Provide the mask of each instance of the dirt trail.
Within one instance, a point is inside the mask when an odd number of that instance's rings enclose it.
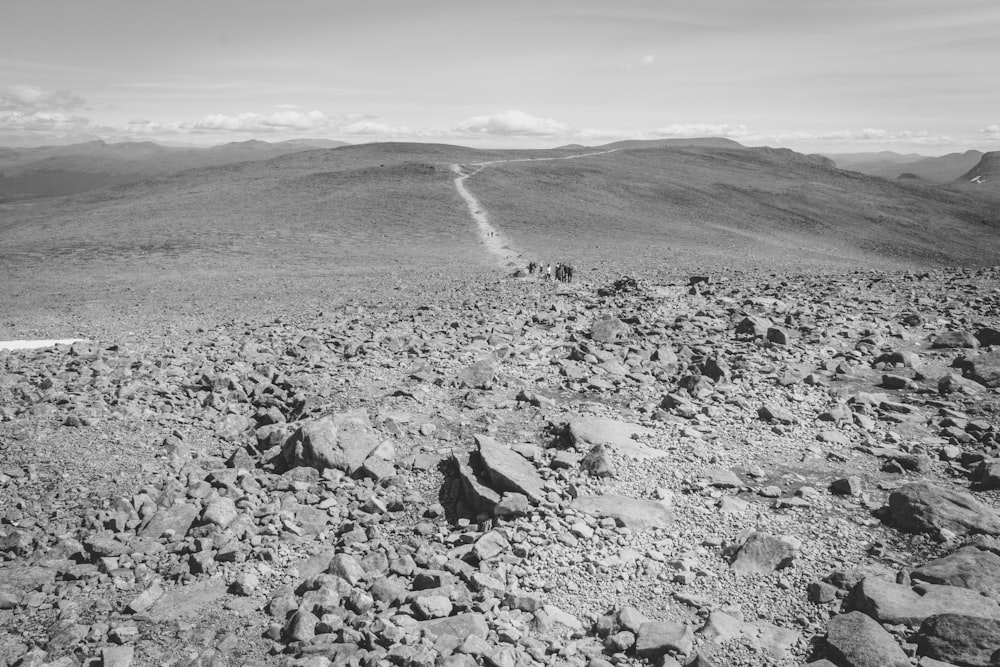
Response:
[[[461,164],[451,164],[451,170],[456,173],[455,184],[456,188],[468,207],[470,214],[477,224],[482,242],[488,251],[494,254],[504,263],[512,262],[522,257],[522,253],[513,246],[509,239],[489,222],[487,213],[481,204],[465,185],[465,180],[477,174],[489,165],[501,163],[564,160],[607,154],[614,152],[619,149],[610,150],[566,156],[543,158],[526,158],[489,161],[465,165]]]

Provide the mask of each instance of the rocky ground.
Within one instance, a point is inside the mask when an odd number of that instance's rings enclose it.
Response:
[[[491,665],[911,665],[994,665],[1000,658],[1000,452],[997,411],[1000,400],[1000,269],[818,276],[717,274],[704,281],[651,278],[562,285],[520,276],[468,285],[464,301],[426,295],[406,305],[363,304],[256,325],[229,323],[158,342],[99,340],[66,348],[0,353],[0,665]]]

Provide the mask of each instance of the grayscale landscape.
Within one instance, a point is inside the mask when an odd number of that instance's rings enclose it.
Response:
[[[953,114],[951,101],[893,121],[914,104],[906,89],[937,85],[928,63],[987,62],[1000,43],[998,10],[970,0],[957,1],[951,15],[925,2],[904,22],[890,0],[836,12],[765,4],[761,17],[712,18],[707,11],[630,2],[614,10],[590,2],[498,8],[390,5],[397,14],[309,2],[309,16],[287,16],[254,1],[236,18],[211,5],[193,29],[179,17],[160,17],[164,28],[191,29],[191,54],[179,55],[151,35],[148,58],[112,69],[99,46],[47,55],[8,25],[0,58],[22,80],[0,80],[0,584],[0,667],[258,666],[319,667],[719,666],[926,667],[1000,665],[1000,128]],[[773,23],[809,33],[826,20],[859,35],[873,29],[886,37],[876,51],[840,52],[855,78],[895,81],[899,89],[865,111],[888,129],[872,129],[844,106],[839,121],[804,122],[805,111],[787,111],[784,129],[748,129],[781,105],[748,97],[726,123],[683,117],[664,100],[613,96],[644,77],[667,76],[666,34],[706,60],[687,85],[728,80],[702,47],[773,31]],[[464,95],[493,100],[479,74],[499,85],[516,71],[523,100],[559,82],[566,117],[579,106],[580,126],[516,110],[475,116]],[[399,66],[412,74],[438,70],[463,81],[433,89],[458,119],[448,127],[349,109],[355,97],[388,115],[385,88],[407,92],[413,118],[436,107],[396,75]],[[392,54],[323,80],[343,114],[287,103],[296,93],[309,100],[321,75],[287,53],[357,54],[390,35]],[[484,22],[522,37],[547,74],[505,63],[485,35],[414,51],[414,26],[434,35]],[[100,26],[116,4],[99,0],[94,14],[65,2],[57,19],[25,5],[14,18],[51,21],[69,49],[85,24],[122,49],[141,38]],[[840,81],[820,54],[797,63],[761,44],[752,53],[784,67],[761,91],[813,90],[814,81]],[[550,37],[588,64],[578,79],[556,77]],[[984,109],[1000,94],[953,71],[950,85]],[[275,108],[267,113],[231,111],[261,91]],[[482,73],[443,63],[459,48]],[[203,78],[180,78],[181,64],[198,57]],[[898,70],[890,42],[915,60]],[[191,120],[193,99],[218,104]],[[594,65],[583,44],[612,64]]]

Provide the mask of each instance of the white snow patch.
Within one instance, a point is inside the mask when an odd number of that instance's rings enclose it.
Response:
[[[13,350],[36,349],[50,347],[58,345],[71,345],[77,342],[84,342],[86,339],[43,339],[41,340],[18,340],[0,341],[0,351],[5,350]]]

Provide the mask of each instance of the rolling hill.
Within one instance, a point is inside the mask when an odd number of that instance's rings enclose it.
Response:
[[[486,250],[457,188],[451,165],[498,161],[464,182],[523,261],[572,262],[579,277],[608,278],[639,271],[704,272],[715,266],[814,273],[825,269],[996,265],[998,210],[993,202],[940,188],[889,181],[833,168],[826,159],[785,150],[699,146],[648,146],[571,159],[594,149],[490,151],[436,144],[380,143],[292,153],[270,159],[199,168],[72,196],[2,204],[0,213],[0,312],[33,313],[37,320],[108,316],[130,321],[169,323],[185,312],[194,318],[240,317],[250,302],[259,313],[290,300],[317,308],[354,297],[420,293],[442,288],[441,280],[474,275],[496,275],[498,260]]]
[[[204,148],[166,147],[153,142],[134,142],[108,143],[99,140],[80,144],[17,149],[0,148],[0,201],[77,194],[112,185],[118,185],[194,168],[268,159],[295,152],[347,145],[342,142],[304,139],[273,143],[255,141],[237,142]]]

